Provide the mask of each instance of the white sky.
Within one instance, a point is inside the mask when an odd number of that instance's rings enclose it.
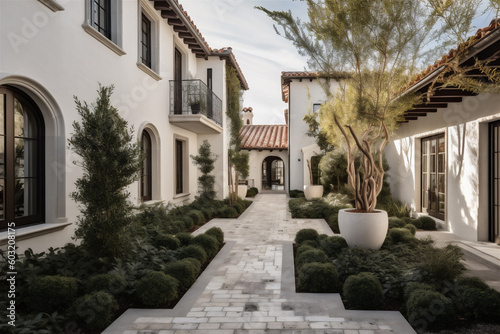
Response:
[[[270,10],[291,10],[293,15],[307,21],[307,5],[305,1],[293,0],[179,0],[198,28],[212,49],[231,47],[247,81],[250,89],[245,92],[243,107],[253,107],[254,118],[253,124],[284,124],[283,110],[288,106],[281,100],[281,71],[301,71],[306,70],[306,58],[299,55],[292,43],[281,36],[277,35],[273,27],[273,21],[263,12],[253,7],[261,6]],[[491,15],[486,15],[474,21],[475,27],[480,28],[487,26],[491,19]]]
[[[306,59],[300,56],[291,42],[282,37],[277,35],[273,27],[273,22],[265,13],[253,8],[258,5],[271,10],[287,10],[291,9],[295,16],[307,16],[306,9],[306,3],[302,1],[280,0],[181,0],[179,1],[190,16],[212,49],[231,47],[247,81],[250,89],[245,92],[243,107],[252,107],[254,115],[253,124],[284,124],[283,110],[288,106],[281,100],[281,71],[303,71],[306,66]]]

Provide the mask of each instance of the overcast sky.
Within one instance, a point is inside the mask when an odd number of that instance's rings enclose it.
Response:
[[[208,43],[213,49],[231,46],[251,90],[245,92],[243,107],[253,107],[254,117],[254,124],[284,124],[283,110],[288,106],[281,100],[281,71],[301,71],[306,69],[306,59],[298,54],[292,43],[281,36],[277,35],[273,27],[273,22],[265,13],[253,8],[259,5],[270,10],[291,10],[294,15],[299,17],[303,20],[307,20],[307,6],[305,1],[279,0],[178,0],[193,20]],[[486,15],[474,21],[476,27],[481,28],[488,25],[492,17]]]
[[[250,88],[244,95],[243,107],[253,107],[254,116],[253,124],[284,124],[283,110],[287,107],[281,98],[281,71],[303,71],[306,67],[306,59],[300,56],[291,42],[282,37],[277,35],[273,27],[273,22],[265,13],[253,8],[257,6],[262,6],[271,10],[291,10],[296,16],[306,16],[306,4],[302,1],[280,0],[179,0],[184,8],[191,17],[208,43],[213,49],[231,46]]]

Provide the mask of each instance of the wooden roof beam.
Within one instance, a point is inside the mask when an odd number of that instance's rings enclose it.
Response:
[[[168,20],[168,24],[174,26],[184,26],[184,24],[181,19],[175,18],[169,18]]]
[[[427,113],[423,112],[408,112],[404,114],[405,118],[407,116],[413,116],[422,117],[427,116]]]
[[[470,96],[476,96],[479,94],[468,91],[464,91],[460,89],[438,89],[434,94],[434,96],[443,97]]]
[[[433,102],[429,103],[421,104],[413,106],[413,108],[418,109],[428,109],[443,108],[447,108],[449,104],[445,103],[431,103]]]
[[[174,11],[170,10],[161,10],[161,14],[162,18],[167,19],[175,19],[177,17]]]
[[[154,1],[154,8],[158,10],[167,10],[171,9],[169,3],[164,0],[160,0],[158,1]]]
[[[412,120],[417,120],[418,118],[419,117],[409,116],[405,116],[405,120],[407,121]]]
[[[436,97],[434,96],[430,98],[430,103],[459,103],[463,101],[462,97]],[[424,102],[428,101],[426,100],[428,99],[424,98]]]
[[[174,25],[173,28],[175,32],[187,32],[188,30],[189,29],[185,26],[180,26]]]
[[[437,109],[412,109],[405,112],[409,113],[433,113],[437,112]]]

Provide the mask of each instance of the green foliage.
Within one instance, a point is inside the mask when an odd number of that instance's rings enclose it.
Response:
[[[213,236],[216,238],[220,245],[222,245],[224,241],[224,233],[221,228],[217,227],[212,227],[206,231],[205,234]]]
[[[85,289],[86,293],[91,293],[97,291],[104,291],[109,293],[115,296],[121,293],[125,290],[127,283],[124,276],[118,273],[111,272],[104,274],[98,274],[91,277],[85,284]]]
[[[181,248],[179,253],[179,257],[180,259],[189,258],[194,258],[200,261],[200,263],[204,264],[207,260],[207,254],[203,248],[199,245],[192,244]]]
[[[214,211],[212,209],[204,208],[202,209],[201,210],[205,217],[205,221],[208,221],[212,219],[214,214]]]
[[[300,198],[293,198],[289,200],[289,207],[293,218],[327,218],[332,215],[337,214],[340,209],[351,207],[349,199],[345,195],[337,194],[330,194],[320,199],[314,199],[309,201],[302,197]]]
[[[136,283],[135,288],[137,297],[144,306],[154,308],[165,307],[167,303],[177,298],[177,292],[179,284],[178,280],[162,272],[156,271],[149,271]]]
[[[291,198],[295,198],[304,197],[304,192],[302,190],[298,190],[296,189],[294,190],[290,190],[289,193],[289,197]]]
[[[191,262],[183,260],[178,261],[167,263],[164,268],[164,272],[169,275],[175,278],[179,283],[179,288],[182,292],[188,290],[195,281],[197,277],[196,268]]]
[[[325,218],[328,224],[334,233],[338,234],[340,231],[338,223],[338,213],[335,213]]]
[[[216,196],[216,193],[214,189],[215,181],[215,176],[210,174],[215,168],[214,164],[217,158],[211,151],[211,146],[208,140],[204,140],[202,144],[199,148],[197,156],[191,156],[195,165],[197,165],[201,173],[201,174],[198,178],[200,193],[199,197],[202,202],[206,202],[208,203],[214,200]]]
[[[28,307],[34,312],[46,312],[63,311],[76,297],[78,287],[76,279],[72,277],[56,276],[43,276],[41,277],[36,277],[30,285],[29,288]]]
[[[409,229],[403,228],[390,228],[388,232],[388,237],[390,241],[394,244],[404,242],[409,242],[413,240],[415,238]]]
[[[325,292],[337,292],[339,284],[338,275],[335,266],[330,263],[320,263],[314,262],[305,264],[300,268],[298,276],[298,283],[300,287],[308,292],[316,293]]]
[[[74,303],[74,308],[76,311],[77,318],[83,323],[85,328],[90,331],[96,331],[100,332],[108,326],[114,318],[115,314],[118,310],[118,304],[115,298],[110,294],[104,291],[95,291],[78,298]]]
[[[436,230],[436,223],[434,219],[428,216],[422,216],[415,220],[417,225],[424,230]]]
[[[238,217],[238,213],[236,209],[233,207],[225,207],[220,210],[219,209],[219,214],[220,218],[234,218]]]
[[[405,223],[406,224],[412,224],[418,229],[422,229],[422,225],[420,221],[412,217],[403,217],[401,218]]]
[[[308,263],[316,262],[321,263],[325,263],[329,262],[328,259],[327,255],[321,250],[315,249],[312,250],[308,250],[300,253],[301,254],[296,257],[296,267],[297,267],[299,271],[302,267],[302,266]]]
[[[453,303],[451,300],[440,293],[435,291],[421,289],[417,289],[410,294],[406,304],[407,318],[412,327],[417,330],[428,329],[437,329],[446,327],[453,324],[455,317],[455,312]]]
[[[189,233],[185,232],[181,232],[181,233],[176,234],[176,238],[180,241],[181,246],[186,246],[190,244],[192,237],[193,236]]]
[[[205,217],[202,211],[198,210],[191,210],[188,214],[189,217],[192,218],[194,225],[199,226],[199,225],[203,225],[205,222]]]
[[[235,203],[231,206],[236,209],[237,213],[240,214],[243,212],[244,212],[245,208],[239,203]]]
[[[381,203],[377,207],[383,210],[387,211],[387,212],[389,216],[393,216],[401,218],[405,217],[409,217],[410,213],[411,213],[411,209],[409,205],[399,200],[396,200],[391,197],[386,197],[385,202],[383,202],[382,194],[382,192],[380,196],[381,198]],[[389,195],[390,193],[390,188],[389,190]]]
[[[316,241],[319,235],[317,231],[314,229],[306,228],[308,229],[301,229],[301,230],[297,232],[295,239],[295,243],[299,244],[299,245],[303,243],[304,241],[308,240],[312,240]]]
[[[172,235],[167,234],[163,233],[159,233],[154,239],[153,241],[155,246],[158,247],[164,247],[167,249],[171,250],[175,250],[179,248],[181,243],[180,243],[179,239]]]
[[[414,237],[416,234],[417,228],[412,224],[406,224],[404,227],[404,228],[409,230]]]
[[[314,240],[307,240],[303,241],[300,245],[306,245],[310,246],[314,248],[317,248],[319,245],[318,241]]]
[[[411,294],[418,290],[422,290],[435,291],[435,290],[433,286],[429,284],[418,282],[410,282],[405,286],[403,295],[406,302],[409,298]]]
[[[478,278],[463,277],[458,279],[455,283],[451,294],[451,298],[459,315],[473,321],[493,321],[500,322],[498,315],[500,314],[500,292],[497,291],[491,288]]]
[[[368,272],[362,272],[356,275],[352,275],[347,278],[343,286],[343,294],[351,306],[355,309],[369,310],[378,308],[383,302],[383,294],[382,285],[375,274]]]
[[[321,250],[325,252],[328,257],[334,257],[338,255],[342,250],[343,249],[348,248],[348,247],[347,243],[343,237],[339,236],[331,236],[321,241],[319,246]]]
[[[219,250],[220,245],[215,236],[214,236],[207,234],[200,234],[196,236],[191,240],[192,244],[201,246],[205,251],[208,257],[212,258],[216,256]]]
[[[345,151],[339,147],[335,147],[332,151],[325,154],[321,159],[319,164],[319,168],[321,172],[321,178],[320,180],[324,187],[326,191],[335,191],[340,192],[348,182],[347,167],[347,160]]]
[[[258,188],[254,187],[252,187],[247,190],[246,198],[247,197],[251,197],[251,198],[255,197],[258,193]]]
[[[464,265],[460,261],[463,255],[460,247],[449,244],[443,248],[435,248],[431,251],[427,253],[420,267],[426,272],[428,276],[427,280],[439,280],[446,281],[444,280],[452,281],[460,275],[465,269]]]
[[[197,221],[198,221],[199,217],[196,213],[191,214],[193,215],[189,215],[183,217],[181,222],[183,227],[184,228],[181,228],[181,224],[178,224],[176,227],[175,224],[171,224],[173,225],[171,229],[175,231],[171,233],[176,233],[181,231],[185,229],[190,230],[195,226],[195,221],[194,223],[193,216],[194,216]],[[179,222],[181,221],[176,221]]]
[[[316,248],[310,245],[304,244],[297,247],[296,253],[296,257],[298,257],[304,252],[310,250],[315,250]]]
[[[388,218],[389,225],[389,229],[394,228],[401,228],[405,226],[406,224],[403,220],[397,217],[392,216]]]
[[[76,162],[83,170],[83,176],[77,179],[75,184],[77,190],[71,194],[72,198],[81,204],[80,209],[82,214],[78,219],[78,226],[75,232],[76,237],[82,239],[82,243],[93,255],[115,257],[122,256],[127,251],[128,247],[126,228],[131,222],[131,207],[127,201],[129,194],[126,188],[137,179],[141,166],[140,146],[133,141],[133,130],[127,128],[127,123],[110,103],[113,86],[107,87],[99,86],[97,101],[89,107],[86,102],[80,102],[75,96],[75,101],[78,113],[82,119],[81,123],[73,122],[74,132],[69,140],[69,146],[75,153],[81,157],[81,161]]]
[[[184,261],[190,263],[195,273],[196,277],[198,277],[201,271],[202,265],[200,261],[194,258],[185,258],[180,261]]]

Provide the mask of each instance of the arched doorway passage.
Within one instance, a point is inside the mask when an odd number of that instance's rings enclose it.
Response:
[[[269,156],[264,159],[262,165],[262,190],[272,190],[285,191],[285,168],[283,160],[281,158],[274,156]]]

